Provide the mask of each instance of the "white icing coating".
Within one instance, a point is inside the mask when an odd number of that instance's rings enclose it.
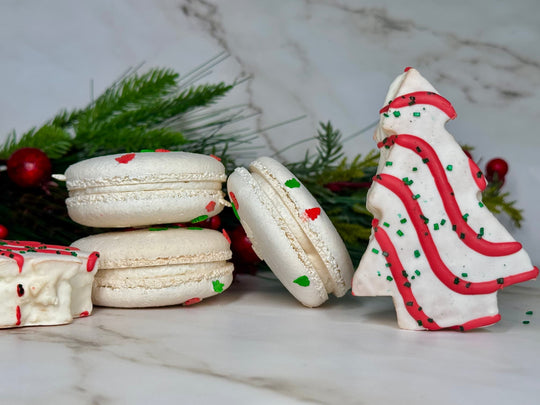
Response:
[[[70,323],[75,318],[91,315],[92,309],[91,290],[97,267],[97,261],[88,268],[88,260],[91,254],[81,250],[72,249],[68,251],[61,247],[54,246],[49,249],[43,249],[33,242],[0,241],[0,252],[7,254],[0,256],[0,294],[2,301],[0,308],[0,328],[4,328],[43,325],[54,325]],[[9,256],[11,252],[18,256],[19,261]],[[32,248],[21,248],[30,244],[34,244]],[[59,254],[60,251],[68,254]]]
[[[408,187],[419,206],[441,260],[454,276],[463,280],[457,283],[468,283],[489,282],[533,270],[533,265],[523,248],[514,253],[501,256],[489,256],[466,246],[463,240],[466,236],[455,233],[452,222],[445,208],[429,166],[416,152],[397,144],[388,148],[382,147],[380,160],[377,174],[390,175],[401,180],[410,182]],[[423,251],[417,232],[402,200],[387,187],[375,181],[368,192],[367,207],[379,221],[379,228],[387,233],[407,274],[407,281],[416,300],[424,312],[442,328],[462,325],[476,319],[498,316],[496,292],[472,295],[459,293],[450,289],[443,283],[432,269],[426,255],[430,252]],[[380,122],[375,134],[375,141],[380,142],[392,135],[409,134],[421,139],[430,145],[439,159],[460,211],[475,234],[467,236],[475,238],[477,234],[482,234],[483,240],[494,242],[514,242],[513,238],[481,202],[481,192],[469,165],[469,160],[459,145],[444,127],[449,118],[442,110],[433,105],[420,103],[397,108],[390,107],[386,114],[381,114]],[[393,297],[400,327],[406,329],[424,329],[410,313],[399,291],[382,249],[372,233],[368,247],[353,278],[353,295],[389,295]],[[385,105],[401,96],[420,91],[438,93],[416,70],[410,69],[398,77],[392,84],[385,101]]]
[[[100,251],[102,262],[94,283],[92,296],[96,305],[116,307],[149,307],[181,304],[195,298],[199,300],[218,294],[228,288],[232,281],[233,264],[227,262],[232,255],[228,241],[220,232],[207,229],[172,228],[164,230],[142,230],[119,232],[112,232],[90,236],[74,242],[73,246],[81,248],[92,248]]]
[[[238,168],[228,179],[228,190],[238,202],[237,210],[247,234],[253,244],[253,248],[268,265],[288,290],[303,304],[310,307],[318,306],[327,300],[329,292],[341,297],[348,291],[353,270],[350,257],[339,235],[322,209],[315,219],[310,219],[305,210],[320,209],[319,204],[291,172],[278,162],[268,157],[262,157],[250,164],[251,174],[245,168]],[[297,182],[297,187],[290,187],[285,184],[289,179]],[[309,280],[309,285],[306,285],[305,280]]]
[[[69,197],[66,201],[69,215],[74,221],[87,226],[100,227],[126,227],[165,223],[186,222],[203,215],[213,216],[219,214],[223,208],[222,182],[226,181],[225,168],[217,159],[209,156],[184,152],[148,152],[140,153],[109,155],[81,161],[69,167],[65,174]]]

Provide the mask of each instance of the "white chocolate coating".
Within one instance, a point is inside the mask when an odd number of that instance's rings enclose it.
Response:
[[[374,137],[377,142],[386,142],[382,149],[377,175],[368,193],[367,207],[379,223],[374,229],[367,249],[353,278],[353,294],[358,296],[389,295],[393,297],[400,328],[414,330],[456,327],[465,329],[488,325],[499,320],[495,288],[502,288],[505,283],[512,284],[512,276],[523,275],[522,281],[533,278],[538,274],[527,254],[481,202],[481,187],[483,175],[443,126],[451,118],[437,102],[417,103],[408,97],[413,93],[430,93],[439,94],[415,69],[409,69],[393,82],[386,98],[385,106],[392,100],[407,99],[400,107],[391,107],[382,115]],[[507,243],[518,248],[507,254],[489,253],[490,249],[471,244],[470,240],[499,244]],[[382,246],[377,239],[383,233],[389,235],[390,245]],[[450,200],[456,201],[458,215],[451,214]],[[403,272],[396,270],[396,257],[403,266]],[[400,189],[406,188],[403,199],[396,192]],[[430,158],[424,158],[430,147],[434,153]],[[436,177],[434,169],[440,163],[441,169]],[[444,274],[448,274],[452,282],[444,282]],[[413,142],[416,147],[404,145],[407,140]],[[433,248],[425,249],[429,241],[433,241]],[[389,246],[396,250],[396,255],[389,253]],[[440,194],[445,184],[449,185],[444,194]],[[389,179],[398,180],[390,187]],[[411,209],[417,203],[420,211]],[[467,291],[479,287],[475,293]]]
[[[126,227],[165,223],[188,222],[203,215],[212,216],[217,215],[223,208],[223,199],[222,184],[226,179],[224,166],[216,159],[209,156],[184,152],[147,152],[140,153],[109,155],[81,161],[69,167],[65,174],[69,197],[66,201],[69,215],[74,221],[84,225],[96,227]]]
[[[70,323],[73,319],[90,315],[92,311],[91,291],[94,278],[97,268],[97,255],[76,249],[57,246],[49,246],[33,242],[0,241],[0,295],[2,299],[0,307],[0,328],[4,328],[43,325],[54,325]]]
[[[232,281],[233,264],[227,262],[232,256],[228,240],[220,232],[206,229],[171,228],[163,230],[142,230],[106,233],[87,237],[74,242],[73,246],[81,248],[93,248],[100,251],[102,262],[100,270],[96,276],[93,289],[93,300],[96,305],[115,307],[150,307],[180,304],[194,299],[198,301],[217,294],[228,288]]]
[[[228,178],[228,189],[241,221],[242,225],[253,244],[253,248],[260,258],[264,260],[287,289],[305,306],[316,307],[327,301],[329,292],[341,297],[348,291],[353,271],[351,260],[343,242],[330,220],[310,193],[296,178],[291,172],[278,162],[268,157],[262,157],[251,163],[250,167],[251,173],[243,168],[237,168]]]

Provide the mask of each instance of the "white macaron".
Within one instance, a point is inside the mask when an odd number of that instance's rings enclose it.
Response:
[[[351,259],[341,238],[329,218],[311,194],[289,170],[277,161],[268,157],[261,157],[250,164],[250,172],[244,168],[237,168],[229,177],[227,185],[230,198],[244,228],[253,245],[254,250],[260,258],[264,260],[282,283],[303,305],[310,307],[319,306],[328,299],[328,294],[332,293],[338,297],[342,296],[350,289],[353,270]]]
[[[92,295],[93,303],[101,306],[135,308],[197,303],[203,299],[220,293],[229,287],[233,279],[233,264],[227,261],[231,258],[230,244],[227,237],[215,230],[196,228],[163,227],[131,231],[105,233],[91,236],[76,241],[72,245],[80,249],[92,248],[100,253],[100,268],[95,277]]]
[[[103,156],[82,161],[68,167],[64,176],[54,176],[59,179],[65,177],[69,197],[66,201],[69,216],[76,222],[86,226],[99,227],[131,227],[170,223],[187,222],[217,215],[223,208],[223,199],[222,184],[226,179],[224,165],[216,158],[200,154],[164,151],[160,152],[131,153]]]

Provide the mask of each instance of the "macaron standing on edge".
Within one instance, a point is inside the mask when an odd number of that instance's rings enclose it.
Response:
[[[270,157],[261,157],[250,164],[249,171],[242,167],[237,168],[228,178],[227,185],[229,196],[235,210],[258,256],[265,261],[276,276],[295,298],[307,307],[316,307],[327,301],[329,292],[341,298],[350,289],[353,270],[351,259],[343,242],[331,221],[312,195],[288,169],[280,163]]]

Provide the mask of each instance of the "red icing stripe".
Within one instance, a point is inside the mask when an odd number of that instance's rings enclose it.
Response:
[[[472,177],[475,182],[480,190],[483,191],[485,190],[487,186],[487,182],[482,172],[473,160],[469,158],[469,165]]]
[[[14,324],[18,326],[21,325],[21,311],[20,306],[17,306],[16,309],[16,324]]]
[[[2,256],[6,256],[16,261],[17,264],[19,269],[19,274],[20,272],[21,274],[24,263],[24,257],[20,254],[9,251],[6,251],[2,249],[0,249],[0,255]]]
[[[498,322],[501,318],[501,314],[496,315],[483,317],[472,320],[458,326],[454,326],[450,328],[454,330],[465,331],[476,328],[488,326]]]
[[[378,227],[378,221],[374,219],[373,224],[374,234],[377,241],[385,253],[387,263],[389,263],[389,267],[398,290],[405,304],[407,310],[410,316],[417,321],[418,325],[430,330],[437,330],[442,328],[436,322],[425,314],[423,310],[417,302],[410,286],[410,284],[396,250],[386,232]]]
[[[440,257],[437,247],[432,238],[428,227],[422,218],[425,218],[420,207],[409,188],[404,185],[403,181],[393,176],[385,174],[378,174],[374,180],[394,193],[403,203],[417,233],[420,243],[433,272],[439,279],[444,284],[453,291],[462,294],[486,294],[494,292],[506,286],[525,281],[535,278],[538,274],[538,268],[532,270],[514,275],[483,282],[470,282],[455,276],[452,272],[445,264]],[[470,239],[478,240],[474,234],[471,238],[469,234]],[[459,240],[465,241],[467,237]]]
[[[420,138],[412,135],[403,134],[401,135],[394,135],[386,139],[382,142],[378,144],[379,147],[397,144],[414,152],[422,158],[426,163],[432,175],[446,211],[452,223],[456,228],[457,235],[464,235],[463,242],[471,249],[484,255],[493,257],[504,256],[518,252],[523,246],[518,242],[490,242],[478,236],[479,234],[470,227],[465,220],[457,202],[455,198],[453,190],[447,178],[446,173],[435,151],[427,142]],[[398,188],[404,189],[400,194],[405,205],[414,205],[418,215],[422,213],[416,201],[411,198],[408,194],[413,195],[402,182],[398,179],[390,181],[395,184],[400,183]]]
[[[87,262],[87,272],[91,272],[94,270],[95,266],[96,263],[99,257],[99,253],[97,252],[92,252],[89,256]]]
[[[441,110],[451,119],[456,119],[457,114],[449,101],[443,97],[433,92],[421,91],[410,93],[397,97],[379,111],[380,114],[387,112],[391,108],[396,109],[417,104],[424,105],[431,105]]]

